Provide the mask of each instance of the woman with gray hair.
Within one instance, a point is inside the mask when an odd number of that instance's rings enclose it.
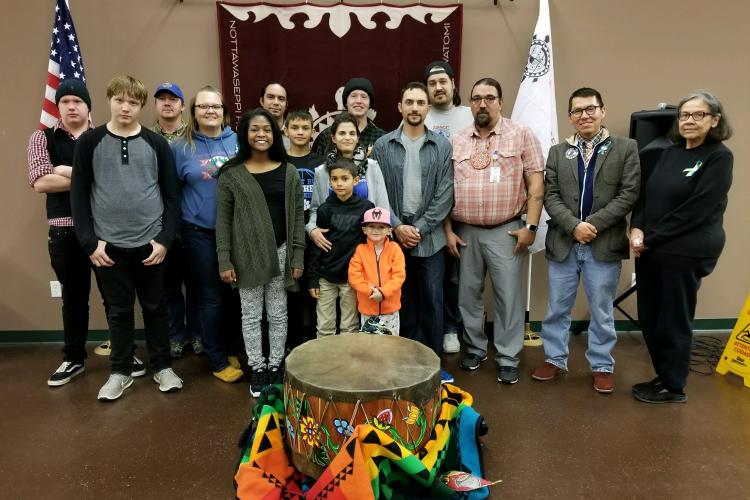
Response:
[[[725,244],[723,216],[727,206],[727,195],[732,183],[733,154],[723,143],[732,133],[721,103],[714,95],[705,90],[697,90],[686,97],[679,103],[676,123],[672,132],[675,144],[667,148],[650,172],[643,171],[641,197],[631,217],[630,246],[636,258],[635,264],[638,290],[638,316],[656,375],[652,381],[633,385],[633,396],[640,401],[650,403],[683,403],[688,400],[684,390],[688,377],[692,340],[692,326],[701,279],[712,272]]]

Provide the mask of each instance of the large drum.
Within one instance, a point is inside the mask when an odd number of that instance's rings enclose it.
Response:
[[[350,334],[325,337],[310,341],[294,349],[286,359],[285,386],[285,404],[287,424],[286,438],[295,468],[317,479],[358,424],[369,423],[389,434],[409,450],[416,452],[427,442],[439,413],[440,381],[440,360],[434,352],[420,343],[397,336],[360,334]]]

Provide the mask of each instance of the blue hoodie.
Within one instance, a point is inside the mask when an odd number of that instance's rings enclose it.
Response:
[[[176,171],[182,187],[181,210],[182,222],[207,229],[215,229],[216,217],[216,173],[225,162],[236,155],[237,149],[237,135],[227,126],[218,137],[207,137],[197,132],[194,136],[194,152],[183,137],[171,145],[175,159]]]

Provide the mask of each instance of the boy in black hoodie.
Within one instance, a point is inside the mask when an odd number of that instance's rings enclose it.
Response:
[[[318,210],[317,226],[324,231],[332,246],[331,251],[325,252],[313,245],[308,268],[309,278],[309,289],[311,296],[317,300],[317,337],[336,334],[336,301],[338,297],[341,314],[340,333],[358,333],[359,326],[355,291],[348,285],[348,270],[349,262],[358,244],[362,242],[361,221],[364,214],[367,210],[374,207],[373,203],[353,194],[353,187],[359,181],[356,165],[349,159],[341,158],[327,166],[332,192]]]

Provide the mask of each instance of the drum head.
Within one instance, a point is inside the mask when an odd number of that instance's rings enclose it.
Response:
[[[291,385],[309,394],[326,395],[341,401],[351,401],[398,397],[417,402],[426,401],[434,397],[440,382],[440,359],[432,350],[418,342],[397,336],[357,334],[345,334],[325,337],[309,341],[293,350],[286,359],[286,378]]]

